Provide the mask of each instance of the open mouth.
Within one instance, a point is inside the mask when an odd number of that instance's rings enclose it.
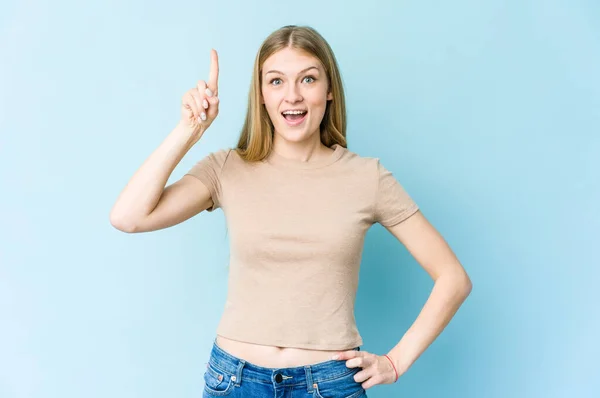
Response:
[[[300,124],[304,121],[308,112],[305,110],[299,110],[297,111],[285,111],[281,113],[288,125],[292,126]]]

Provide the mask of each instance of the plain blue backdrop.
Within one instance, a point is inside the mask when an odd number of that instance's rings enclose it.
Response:
[[[272,31],[286,24],[308,24],[321,32],[336,52],[347,92],[349,148],[361,155],[379,157],[401,182],[454,249],[473,280],[473,292],[447,328],[396,385],[377,386],[368,391],[370,397],[458,397],[462,398],[597,397],[600,351],[598,230],[600,226],[600,5],[592,0],[384,1],[355,2],[341,1],[113,1],[95,2],[22,0],[1,2],[0,15],[0,398],[180,398],[201,396],[203,373],[226,294],[228,240],[222,212],[204,213],[174,228],[130,236],[109,225],[109,210],[130,177],[177,123],[181,95],[208,75],[210,48],[219,50],[221,114],[202,140],[187,154],[168,181],[174,182],[207,153],[235,144],[243,121],[253,60],[260,43]],[[386,229],[376,224],[367,234],[355,314],[368,351],[382,355],[394,346],[417,316],[433,285],[429,277]]]

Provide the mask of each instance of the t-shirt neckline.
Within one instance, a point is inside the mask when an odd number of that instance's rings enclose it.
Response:
[[[335,150],[330,155],[321,159],[314,161],[302,161],[294,159],[286,158],[273,151],[271,153],[266,160],[269,163],[275,166],[282,166],[295,169],[314,169],[324,167],[334,163],[342,156],[344,149],[345,148],[338,144],[334,144],[331,148]]]

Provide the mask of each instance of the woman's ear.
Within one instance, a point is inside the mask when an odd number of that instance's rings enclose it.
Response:
[[[330,80],[328,79],[329,80],[328,87],[327,97],[327,101],[329,101],[333,100],[332,85]]]

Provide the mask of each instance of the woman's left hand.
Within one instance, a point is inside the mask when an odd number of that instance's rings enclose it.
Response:
[[[390,360],[385,356],[381,356],[364,351],[349,350],[337,353],[337,357],[333,356],[335,360],[346,360],[346,366],[349,368],[360,367],[363,369],[356,374],[353,379],[357,382],[362,383],[362,386],[365,390],[379,384],[394,384],[397,380],[396,372]]]

